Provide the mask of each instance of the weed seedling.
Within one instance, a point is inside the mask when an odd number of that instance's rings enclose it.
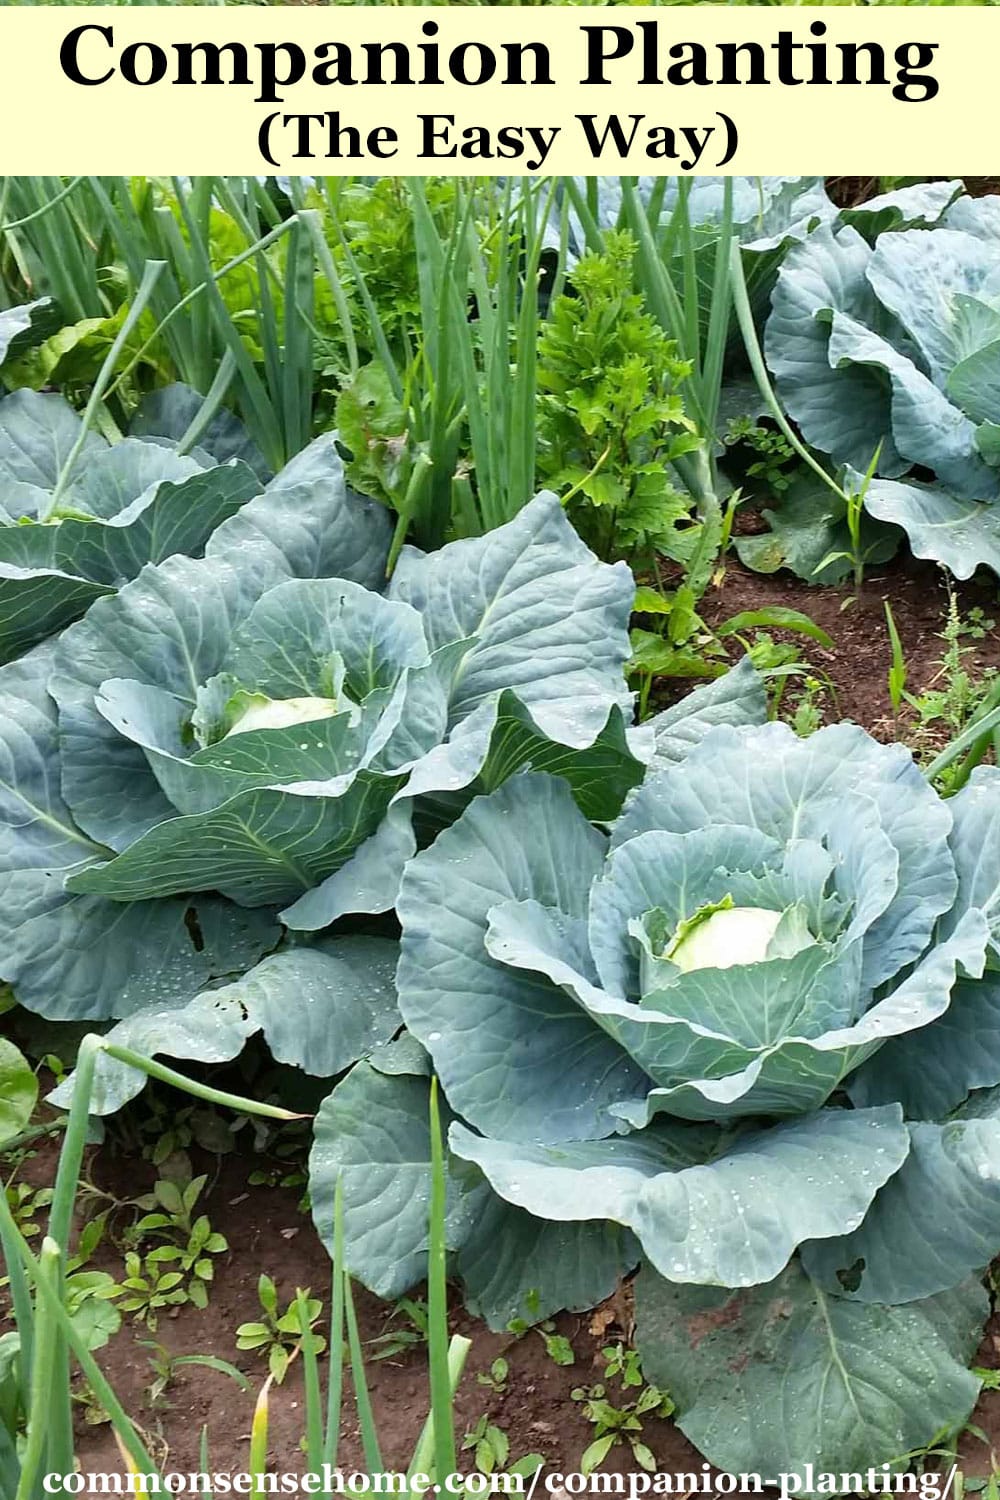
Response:
[[[916,722],[907,737],[918,758],[926,760],[929,753],[938,749],[942,739],[954,741],[974,731],[974,725],[996,706],[1000,680],[994,668],[977,674],[969,670],[966,660],[972,648],[963,643],[965,637],[980,638],[990,624],[978,610],[975,621],[961,614],[954,593],[949,591],[947,618],[941,635],[944,645],[937,672],[919,695],[900,689],[900,698],[914,713]],[[938,771],[938,783],[945,794],[957,791],[967,777],[971,766],[965,762],[953,760]]]
[[[41,1231],[39,1217],[50,1205],[53,1195],[53,1189],[46,1187],[35,1188],[24,1182],[11,1182],[5,1188],[7,1203],[15,1223],[23,1236],[28,1240],[37,1237]]]
[[[387,1322],[391,1323],[397,1319],[403,1320],[403,1325],[388,1330],[369,1342],[368,1347],[372,1349],[372,1359],[377,1360],[392,1359],[427,1344],[428,1334],[428,1309],[425,1301],[403,1297],[396,1302]]]
[[[881,442],[876,449],[869,466],[857,490],[845,489],[843,495],[846,505],[844,518],[849,536],[848,548],[828,552],[815,567],[814,573],[818,574],[832,562],[843,560],[850,564],[854,585],[854,595],[844,599],[840,608],[846,608],[857,600],[862,587],[865,567],[868,563],[874,549],[865,545],[863,535],[864,501],[869,487],[878,467],[882,446]]]
[[[754,457],[745,469],[746,485],[752,492],[780,496],[788,489],[799,460],[791,444],[779,430],[754,421],[752,417],[741,416],[732,418],[722,439],[728,448],[743,444]]]
[[[648,1472],[656,1471],[656,1459],[643,1437],[643,1417],[669,1417],[675,1409],[673,1401],[666,1393],[644,1382],[637,1353],[619,1344],[603,1348],[604,1381],[589,1387],[578,1387],[571,1392],[572,1399],[580,1403],[584,1415],[594,1428],[594,1437],[581,1456],[580,1471],[587,1475],[601,1465],[613,1447],[627,1444],[637,1465]],[[623,1392],[638,1391],[633,1399],[610,1398],[606,1385],[613,1380],[619,1383]]]
[[[554,1331],[555,1325],[550,1321],[545,1321],[535,1330],[543,1340],[547,1356],[558,1366],[567,1367],[575,1364],[575,1355],[572,1347],[568,1339]]]
[[[312,1334],[312,1345],[317,1354],[326,1348],[326,1340],[314,1332],[315,1326],[322,1313],[321,1300],[310,1298],[307,1289],[303,1298],[306,1315],[305,1324],[300,1316],[299,1299],[294,1297],[282,1314],[280,1310],[275,1284],[269,1276],[261,1274],[258,1281],[258,1295],[262,1316],[260,1320],[243,1323],[236,1329],[236,1343],[239,1350],[254,1350],[266,1356],[271,1376],[277,1384],[281,1383],[293,1358],[299,1353],[306,1327]]]
[[[903,649],[889,601],[885,599],[884,607],[891,648],[891,663],[887,676],[888,691],[894,714],[899,714],[903,701],[907,679],[907,667]]]
[[[129,1232],[130,1243],[137,1246],[152,1236],[166,1241],[148,1252],[145,1258],[147,1272],[165,1267],[179,1272],[186,1280],[185,1291],[188,1299],[201,1309],[208,1305],[209,1283],[214,1279],[214,1267],[211,1257],[227,1251],[228,1243],[224,1236],[212,1230],[209,1218],[204,1214],[194,1217],[194,1209],[207,1181],[204,1175],[182,1185],[167,1178],[157,1180],[152,1194],[138,1200],[141,1207],[152,1207],[154,1211],[146,1213]]]
[[[504,1395],[508,1387],[509,1366],[507,1361],[502,1357],[499,1357],[492,1361],[489,1372],[479,1372],[476,1378],[479,1385],[485,1387],[498,1396]]]
[[[485,1412],[472,1429],[465,1433],[461,1446],[461,1452],[473,1451],[474,1461],[479,1472],[488,1475],[498,1471],[527,1478],[545,1462],[543,1454],[529,1453],[512,1463],[508,1463],[510,1446],[508,1436],[502,1428],[490,1422]]]
[[[164,1308],[183,1305],[190,1298],[183,1284],[183,1274],[178,1271],[161,1271],[155,1264],[151,1266],[136,1252],[128,1251],[125,1258],[126,1277],[121,1284],[113,1284],[98,1295],[108,1299],[117,1298],[120,1311],[133,1314],[136,1320],[144,1323],[153,1333],[157,1329],[159,1315]]]
[[[242,1391],[247,1392],[252,1388],[245,1375],[229,1362],[217,1357],[199,1354],[175,1355],[160,1342],[149,1340],[142,1340],[143,1346],[151,1351],[148,1356],[153,1378],[147,1389],[148,1404],[152,1410],[168,1409],[169,1404],[165,1399],[165,1394],[180,1370],[189,1366],[201,1366],[226,1375],[234,1381]]]
[[[825,693],[825,686],[817,677],[807,676],[803,680],[801,692],[792,710],[789,721],[796,734],[804,738],[814,733],[820,728],[823,718],[822,699]]]

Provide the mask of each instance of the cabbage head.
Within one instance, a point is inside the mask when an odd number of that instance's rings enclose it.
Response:
[[[376,915],[392,909],[405,859],[474,794],[528,763],[564,769],[591,810],[620,797],[642,772],[624,737],[630,702],[622,675],[633,586],[627,567],[601,565],[576,537],[554,495],[538,495],[513,521],[481,539],[459,540],[430,556],[405,548],[387,590],[384,577],[392,523],[386,510],[347,492],[334,439],[328,435],[307,449],[212,535],[202,560],[177,555],[149,567],[50,642],[0,671],[1,973],[23,1005],[52,1019],[119,1022],[118,1039],[140,1049],[215,1060],[236,1055],[251,1031],[262,1030],[280,1059],[329,1077],[400,1028],[390,981],[396,953],[391,936],[311,937],[348,914]],[[131,1091],[134,1080],[97,1098],[98,1113],[114,1107]]]
[[[846,722],[801,739],[782,723],[700,723],[705,690],[688,699],[688,718],[655,728],[656,749],[644,779],[606,827],[587,820],[561,779],[527,772],[477,800],[406,868],[400,895],[399,1005],[411,1036],[440,1080],[450,1109],[451,1239],[470,1303],[496,1325],[596,1303],[639,1260],[638,1336],[647,1376],[672,1392],[684,1430],[719,1467],[776,1475],[807,1462],[836,1473],[896,1459],[967,1417],[979,1385],[966,1368],[989,1305],[977,1277],[1000,1247],[1000,1103],[975,1089],[1000,1082],[999,1049],[973,1040],[996,1022],[997,901],[1000,896],[1000,772],[989,772],[949,804],[941,800],[901,746],[884,746]],[[313,1199],[320,1229],[329,1237],[333,1183],[343,1174],[351,1265],[382,1291],[419,1269],[423,1247],[409,1209],[427,1083],[418,1076],[389,1078],[359,1067],[338,1086],[319,1114],[313,1160]],[[714,687],[741,688],[746,718],[763,720],[763,705],[746,664]],[[378,1106],[379,1138],[364,1118]]]
[[[856,489],[877,453],[876,475],[864,498],[869,517],[882,524],[883,542],[869,537],[872,561],[885,557],[903,528],[915,556],[943,563],[960,579],[984,564],[1000,574],[1000,211],[996,200],[959,197],[933,227],[885,230],[870,242],[853,224],[823,224],[789,251],[779,275],[766,328],[765,351],[781,401],[807,441],[847,469],[847,483]],[[742,542],[739,551],[745,562],[768,572],[783,564],[808,577],[833,545],[829,533],[843,518],[825,513],[826,502],[816,492],[769,515],[773,535]]]

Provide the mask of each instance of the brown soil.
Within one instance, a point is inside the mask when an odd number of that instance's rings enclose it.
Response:
[[[212,1470],[245,1470],[254,1404],[267,1372],[260,1355],[236,1351],[236,1326],[259,1317],[256,1282],[262,1270],[274,1278],[283,1308],[301,1286],[324,1300],[324,1318],[329,1310],[330,1261],[306,1213],[299,1211],[300,1190],[248,1185],[247,1177],[261,1162],[234,1155],[197,1159],[196,1170],[209,1172],[209,1188],[199,1204],[229,1243],[229,1252],[216,1258],[216,1275],[207,1309],[185,1306],[161,1316],[155,1333],[125,1317],[119,1333],[96,1358],[162,1468],[183,1472],[198,1471],[202,1427],[208,1429]],[[572,1367],[555,1364],[538,1334],[493,1334],[454,1303],[450,1329],[473,1340],[456,1405],[458,1443],[484,1412],[509,1435],[511,1461],[527,1453],[542,1453],[548,1469],[575,1470],[593,1432],[570,1391],[602,1380],[601,1347],[631,1336],[631,1297],[627,1286],[595,1313],[557,1318],[556,1330],[571,1342],[576,1360]],[[392,1469],[407,1467],[429,1405],[425,1350],[418,1348],[396,1358],[370,1361],[366,1370],[385,1464]],[[304,1397],[300,1370],[296,1362],[270,1399],[270,1466],[277,1471],[303,1469]],[[228,1360],[248,1376],[252,1390],[244,1394],[230,1377],[196,1365],[179,1368],[156,1408],[150,1406],[149,1389],[154,1375],[145,1341],[155,1341],[175,1355],[209,1354]],[[103,1190],[123,1199],[148,1191],[157,1173],[147,1163],[113,1156],[105,1149],[92,1153],[84,1176]],[[671,1422],[643,1418],[643,1436],[665,1472],[700,1471],[703,1460]],[[119,1471],[121,1462],[109,1424],[88,1424],[82,1403],[77,1420],[78,1457],[84,1472]],[[388,1305],[359,1289],[355,1290],[362,1341],[408,1326]],[[338,1463],[346,1471],[365,1468],[353,1400],[348,1394]],[[37,1185],[52,1181],[56,1148],[48,1146],[24,1166],[20,1177]],[[499,1355],[509,1363],[506,1391],[496,1392],[477,1382]],[[91,1265],[123,1277],[121,1252],[106,1238]],[[628,1449],[614,1450],[604,1467],[626,1472],[634,1467]],[[131,1222],[127,1211],[119,1217],[118,1234]],[[473,1469],[472,1454],[464,1454],[459,1467]]]
[[[229,1252],[218,1257],[209,1306],[203,1311],[189,1305],[162,1315],[155,1333],[126,1317],[119,1333],[97,1359],[161,1468],[183,1473],[199,1471],[201,1432],[207,1428],[211,1470],[237,1472],[246,1469],[253,1405],[266,1373],[260,1356],[235,1350],[236,1326],[258,1317],[257,1278],[263,1270],[275,1279],[283,1307],[298,1287],[309,1288],[329,1306],[330,1262],[294,1189],[249,1186],[248,1176],[261,1161],[235,1156],[197,1158],[194,1170],[209,1172],[209,1187],[200,1205],[229,1243]],[[632,1337],[631,1290],[627,1284],[592,1314],[559,1316],[554,1328],[572,1344],[574,1365],[556,1365],[539,1335],[493,1334],[454,1303],[450,1329],[471,1338],[472,1347],[455,1406],[458,1443],[484,1413],[509,1436],[511,1461],[528,1453],[543,1454],[547,1471],[575,1472],[593,1433],[571,1391],[603,1380],[602,1347]],[[386,1468],[406,1468],[429,1407],[425,1352],[420,1348],[368,1364],[367,1373]],[[271,1389],[268,1463],[273,1472],[300,1472],[306,1467],[301,1448],[305,1413],[301,1371],[294,1363],[282,1386]],[[994,1448],[1000,1451],[1000,1392],[984,1392],[960,1445],[959,1458],[966,1476],[989,1474]],[[91,1153],[85,1175],[93,1184],[121,1199],[148,1191],[156,1172],[146,1163],[115,1156],[106,1148]],[[248,1375],[252,1389],[244,1394],[230,1377],[196,1365],[179,1368],[155,1407],[149,1397],[154,1374],[146,1342],[155,1340],[173,1355],[210,1354],[228,1360]],[[672,1422],[644,1417],[642,1439],[653,1452],[660,1473],[699,1473],[709,1467]],[[88,1423],[82,1402],[77,1419],[78,1459],[84,1472],[120,1472],[121,1462],[109,1425]],[[359,1289],[357,1299],[361,1338],[367,1343],[400,1326],[388,1306]],[[352,1397],[347,1393],[338,1463],[346,1472],[366,1468]],[[24,1165],[20,1176],[36,1185],[51,1182],[57,1147],[48,1144]],[[987,1368],[1000,1368],[1000,1316],[993,1316],[976,1360]],[[92,1264],[122,1278],[122,1254],[108,1238]],[[497,1392],[478,1381],[500,1355],[510,1366],[505,1391]],[[626,1473],[636,1468],[628,1448],[614,1448],[603,1468]],[[471,1452],[459,1457],[460,1468],[473,1469]],[[118,1233],[130,1222],[127,1210],[118,1223]]]
[[[850,718],[884,741],[913,739],[913,713],[904,707],[899,720],[894,716],[888,690],[888,672],[893,660],[883,602],[888,598],[907,664],[907,691],[917,695],[941,681],[942,633],[949,605],[944,573],[934,565],[903,558],[867,574],[857,598],[850,587],[816,587],[784,572],[768,576],[753,574],[731,556],[721,583],[703,599],[702,614],[708,625],[715,626],[739,612],[777,606],[797,609],[823,628],[835,643],[833,650],[779,629],[771,632],[777,639],[795,641],[805,659],[832,683],[835,694],[825,694],[825,719]],[[1000,666],[1000,629],[993,628],[981,639],[963,636],[963,668],[974,678]],[[957,587],[956,598],[962,614],[977,608],[1000,626],[1000,599],[996,588],[970,582]]]

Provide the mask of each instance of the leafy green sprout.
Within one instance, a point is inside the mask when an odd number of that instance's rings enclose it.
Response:
[[[746,479],[756,481],[754,489],[780,496],[788,489],[792,478],[789,466],[799,463],[795,451],[783,433],[745,416],[731,418],[723,439],[728,448],[742,443],[756,456],[746,467]]]
[[[594,1436],[580,1458],[580,1471],[588,1475],[601,1465],[615,1446],[627,1446],[635,1463],[646,1472],[655,1472],[657,1459],[643,1437],[643,1417],[667,1418],[675,1411],[674,1403],[668,1394],[645,1382],[637,1352],[619,1343],[602,1349],[604,1379],[596,1385],[574,1388],[570,1397],[580,1404],[583,1415],[594,1426]],[[621,1388],[621,1393],[612,1398],[606,1386],[615,1380]],[[630,1399],[621,1398],[631,1390],[639,1393]]]
[[[9,1181],[5,1187],[7,1202],[14,1220],[22,1234],[28,1239],[36,1237],[42,1232],[41,1216],[51,1203],[54,1191],[48,1187],[35,1187],[25,1181]]]
[[[845,505],[845,519],[850,541],[848,549],[832,550],[822,558],[813,571],[818,574],[831,563],[841,560],[849,561],[852,571],[855,596],[845,598],[841,605],[842,610],[855,602],[861,591],[865,569],[873,549],[864,545],[862,530],[865,497],[878,468],[883,444],[877,446],[861,483],[857,487],[844,485],[843,494]]]
[[[250,1382],[244,1374],[229,1362],[216,1356],[200,1354],[175,1355],[165,1345],[154,1340],[141,1340],[142,1346],[150,1351],[148,1358],[153,1377],[147,1389],[149,1407],[153,1410],[166,1408],[170,1405],[165,1399],[167,1392],[180,1371],[188,1367],[202,1367],[227,1376],[245,1393],[251,1389]]]
[[[236,1330],[237,1349],[256,1352],[266,1357],[271,1377],[276,1384],[281,1384],[293,1359],[300,1354],[307,1334],[316,1355],[325,1349],[327,1341],[313,1330],[323,1311],[322,1301],[309,1296],[308,1290],[296,1294],[282,1312],[274,1280],[263,1272],[258,1279],[258,1298],[262,1315],[260,1319],[243,1323]]]
[[[544,1454],[530,1453],[511,1463],[509,1437],[502,1427],[490,1421],[488,1415],[484,1413],[464,1436],[461,1445],[461,1452],[472,1451],[476,1467],[480,1473],[488,1475],[499,1472],[527,1478],[535,1473],[545,1462]]]
[[[641,1367],[641,1361],[638,1351],[619,1342],[601,1349],[601,1353],[605,1363],[604,1380],[618,1379],[623,1387],[642,1387],[644,1383]]]
[[[935,675],[919,694],[905,690],[906,670],[901,647],[892,642],[893,663],[890,669],[890,698],[896,684],[900,706],[905,703],[915,715],[915,726],[908,736],[927,776],[936,782],[943,794],[955,793],[965,784],[972,770],[995,748],[996,727],[1000,717],[1000,675],[992,668],[977,674],[965,662],[972,648],[964,642],[966,637],[979,640],[990,626],[981,609],[974,617],[961,614],[954,591],[949,589],[947,616],[941,635],[944,646]],[[928,762],[929,751],[940,743],[942,733],[949,736],[949,743]]]
[[[162,1293],[164,1274],[178,1273],[180,1281],[171,1285],[170,1292],[184,1291],[179,1301],[189,1301],[202,1310],[208,1305],[210,1283],[214,1278],[213,1258],[229,1250],[225,1236],[213,1230],[208,1215],[193,1213],[208,1178],[202,1175],[186,1183],[178,1183],[167,1177],[157,1179],[152,1193],[136,1200],[138,1206],[149,1209],[127,1232],[127,1244],[140,1246],[149,1239],[162,1241],[146,1253],[140,1273],[131,1273],[154,1282]]]
[[[890,700],[894,714],[898,715],[901,709],[907,680],[908,672],[904,651],[889,601],[885,599],[884,609],[891,650],[891,662],[887,676],[887,683]]]
[[[535,1330],[542,1339],[546,1354],[551,1361],[560,1367],[568,1367],[575,1364],[575,1354],[568,1338],[556,1332],[554,1323],[550,1320],[546,1320]]]
[[[509,1371],[508,1361],[502,1357],[498,1357],[492,1361],[488,1371],[477,1373],[476,1379],[478,1385],[485,1387],[497,1395],[505,1395],[508,1387]]]
[[[575,1355],[569,1340],[563,1335],[557,1333],[554,1321],[550,1319],[532,1322],[517,1316],[507,1323],[507,1330],[518,1340],[533,1331],[542,1339],[547,1356],[557,1365],[570,1366],[575,1363]],[[529,1315],[537,1310],[539,1303],[538,1292],[534,1289],[530,1289],[525,1296],[524,1302]]]
[[[398,1319],[402,1326],[391,1327],[368,1343],[372,1360],[393,1359],[427,1344],[429,1329],[429,1315],[426,1301],[416,1298],[402,1297],[396,1301],[387,1321],[391,1324]]]
[[[157,1329],[160,1314],[167,1308],[183,1305],[191,1299],[183,1284],[183,1272],[161,1270],[158,1265],[142,1258],[137,1252],[129,1251],[125,1257],[125,1277],[121,1283],[113,1283],[98,1295],[108,1299],[117,1298],[120,1311],[132,1314],[136,1320],[143,1323],[154,1333]]]

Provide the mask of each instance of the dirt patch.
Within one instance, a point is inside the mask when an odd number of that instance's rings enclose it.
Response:
[[[262,1270],[274,1278],[283,1307],[301,1286],[324,1300],[324,1318],[330,1306],[330,1262],[308,1215],[300,1210],[300,1190],[249,1185],[248,1176],[261,1163],[239,1156],[196,1159],[196,1170],[210,1172],[209,1186],[199,1205],[228,1241],[229,1251],[218,1258],[209,1304],[203,1311],[188,1305],[161,1315],[155,1333],[126,1318],[118,1335],[96,1358],[160,1465],[184,1472],[198,1470],[202,1427],[207,1427],[212,1468],[238,1471],[246,1467],[253,1406],[267,1370],[257,1354],[236,1351],[236,1326],[259,1317],[257,1281]],[[527,1453],[542,1453],[549,1468],[575,1471],[594,1431],[570,1391],[603,1380],[602,1348],[631,1336],[631,1299],[625,1286],[595,1313],[560,1316],[554,1326],[574,1351],[574,1365],[556,1365],[539,1334],[492,1333],[455,1302],[450,1319],[452,1332],[471,1338],[472,1346],[456,1402],[458,1443],[484,1413],[509,1436],[511,1461]],[[370,1361],[366,1371],[385,1462],[390,1468],[407,1466],[430,1404],[424,1349],[415,1347],[397,1358]],[[305,1410],[301,1371],[296,1362],[270,1399],[270,1463],[276,1471],[305,1467],[301,1449]],[[156,1175],[149,1165],[99,1150],[91,1154],[85,1176],[120,1200],[148,1191]],[[230,1361],[250,1379],[251,1391],[243,1393],[231,1378],[201,1366],[179,1367],[157,1404],[151,1403],[153,1341],[173,1355],[210,1354]],[[703,1460],[672,1422],[644,1417],[643,1438],[666,1472],[699,1471]],[[84,1471],[120,1470],[120,1458],[108,1424],[89,1425],[82,1403],[77,1416],[78,1456]],[[391,1318],[392,1308],[359,1288],[356,1293],[361,1339],[367,1344],[406,1324]],[[365,1467],[353,1399],[347,1392],[339,1462],[346,1470]],[[56,1147],[44,1146],[19,1175],[36,1186],[52,1181]],[[122,1278],[122,1251],[106,1240],[91,1265]],[[501,1391],[479,1382],[497,1358],[507,1360],[508,1375]],[[613,1450],[604,1467],[624,1473],[634,1467],[629,1450]],[[472,1454],[465,1453],[460,1466],[472,1469]],[[633,1391],[621,1393],[621,1401],[635,1399]]]
[[[883,603],[889,599],[907,667],[907,690],[917,695],[939,682],[949,597],[943,572],[935,566],[904,558],[869,573],[856,599],[850,587],[823,587],[806,583],[785,572],[772,575],[754,574],[732,557],[727,561],[724,579],[704,597],[702,615],[713,628],[740,611],[779,606],[800,610],[826,631],[835,644],[832,650],[776,629],[775,638],[797,642],[803,657],[829,679],[834,691],[825,705],[827,722],[841,717],[859,723],[882,741],[912,738],[913,714],[905,708],[899,718],[894,715],[887,685],[892,651]],[[1000,666],[1000,630],[992,627],[980,638],[963,636],[963,666],[975,679]],[[968,583],[957,586],[956,597],[961,614],[980,609],[986,619],[1000,620],[997,588]]]
[[[330,1263],[295,1190],[249,1185],[247,1178],[259,1162],[233,1156],[196,1162],[214,1175],[203,1201],[214,1227],[227,1236],[230,1250],[219,1261],[209,1306],[201,1311],[189,1305],[161,1318],[156,1334],[130,1320],[97,1358],[161,1466],[180,1472],[198,1471],[202,1428],[208,1428],[211,1467],[220,1471],[245,1469],[254,1402],[265,1373],[261,1359],[235,1349],[235,1327],[258,1316],[256,1281],[261,1270],[273,1275],[284,1303],[298,1286],[311,1288],[328,1306]],[[570,1392],[603,1379],[602,1346],[628,1340],[632,1332],[631,1290],[625,1285],[594,1313],[560,1316],[555,1326],[574,1350],[574,1365],[556,1365],[537,1332],[518,1337],[492,1333],[454,1305],[451,1328],[473,1340],[456,1405],[458,1443],[484,1413],[509,1436],[511,1460],[530,1452],[543,1454],[548,1470],[574,1471],[594,1432]],[[370,1362],[367,1375],[386,1466],[402,1467],[409,1461],[428,1408],[428,1393],[424,1351],[411,1350],[402,1357]],[[270,1468],[295,1472],[306,1467],[301,1448],[305,1407],[300,1369],[293,1365],[283,1385],[273,1389],[270,1405]],[[147,1341],[155,1340],[174,1355],[211,1354],[231,1361],[251,1379],[251,1392],[243,1393],[229,1377],[195,1365],[178,1370],[155,1407],[149,1400],[153,1374]],[[986,1392],[981,1399],[959,1452],[966,1474],[988,1474],[992,1447],[1000,1447],[1000,1392]],[[671,1421],[644,1416],[642,1436],[661,1472],[702,1474],[705,1462]],[[88,1161],[88,1178],[121,1198],[145,1191],[155,1175],[148,1165],[97,1151]],[[117,1472],[122,1465],[108,1425],[88,1425],[81,1406],[77,1424],[79,1461],[84,1470]],[[388,1306],[359,1289],[357,1297],[361,1337],[369,1345],[390,1327]],[[346,1471],[364,1467],[359,1428],[349,1392],[338,1462]],[[1000,1318],[992,1318],[976,1362],[991,1369],[1000,1366]],[[22,1173],[35,1184],[51,1180],[55,1149],[45,1146]],[[499,1356],[508,1362],[505,1389],[495,1391],[479,1381]],[[120,1254],[108,1243],[99,1250],[94,1264],[121,1277]],[[617,1473],[636,1468],[627,1447],[613,1449],[603,1467]],[[473,1468],[471,1453],[460,1457],[462,1468]]]

